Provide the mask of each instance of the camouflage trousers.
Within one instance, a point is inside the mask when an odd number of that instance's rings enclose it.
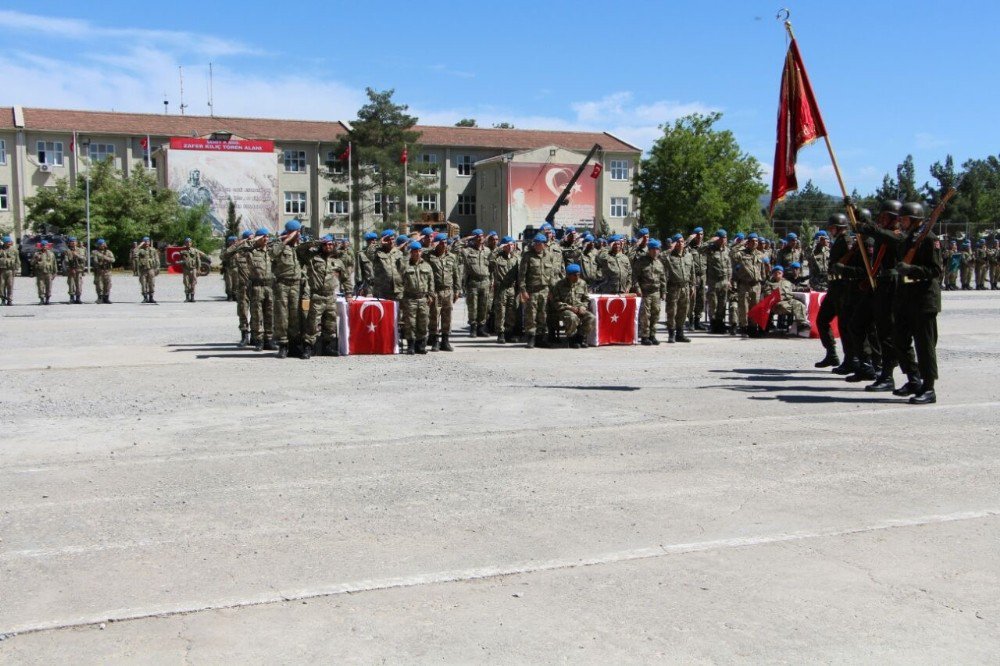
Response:
[[[403,336],[406,339],[412,339],[421,340],[427,337],[430,309],[427,296],[417,298],[405,298],[401,300]]]
[[[249,312],[250,316],[249,327],[252,338],[256,340],[265,339],[273,339],[274,327],[274,313],[273,294],[271,286],[261,285],[248,287],[249,297]]]
[[[13,289],[15,274],[14,269],[4,269],[0,271],[0,297],[9,302],[12,300]]]
[[[658,291],[643,289],[639,312],[639,338],[655,337],[661,311],[661,305],[662,293]]]
[[[692,287],[688,285],[668,287],[666,295],[666,320],[667,328],[674,331],[683,327],[688,317],[688,312],[691,300],[691,291]]]
[[[973,275],[972,267],[961,267],[961,281],[963,289],[971,288]]]
[[[183,283],[185,294],[194,294],[198,278],[197,270],[191,269],[184,269],[183,274]]]
[[[724,282],[718,282],[709,285],[707,301],[707,306],[711,320],[725,323],[726,318],[729,294],[729,286]]]
[[[298,341],[301,336],[301,321],[300,312],[301,286],[297,280],[287,282],[275,281],[273,286],[274,324],[275,341],[281,344],[287,344],[289,340]]]
[[[454,292],[450,289],[436,291],[429,313],[429,334],[436,335],[440,333],[445,335],[449,334],[451,330],[454,299]]]
[[[988,264],[979,265],[978,263],[975,267],[975,284],[977,289],[984,289],[987,281],[988,269]]]
[[[70,297],[74,297],[82,294],[82,285],[83,275],[82,271],[77,270],[67,271],[67,284]]]
[[[989,266],[989,280],[993,288],[997,288],[1000,284],[1000,263],[991,263]]]
[[[565,331],[566,337],[571,337],[578,334],[587,337],[594,327],[596,322],[596,316],[588,310],[583,309],[581,315],[567,310],[561,310],[560,315]]]
[[[694,292],[694,298],[689,302],[688,315],[695,323],[703,319],[706,305],[706,284],[704,276],[696,276],[693,286]]]
[[[53,275],[48,273],[36,273],[36,285],[39,299],[47,299],[51,297],[51,290],[53,278]]]
[[[527,303],[524,303],[524,330],[526,335],[544,335],[548,332],[547,315],[549,290],[546,288],[533,293],[529,293],[529,299]]]
[[[467,281],[465,288],[465,292],[468,320],[470,325],[481,324],[485,324],[489,311],[489,281]]]
[[[138,274],[142,294],[154,294],[155,286],[156,269],[139,269]]]
[[[239,280],[237,271],[234,269],[228,269],[223,271],[223,277],[226,296],[232,298],[236,296],[238,282]]]
[[[96,269],[93,274],[95,289],[98,296],[107,296],[110,294],[111,284],[111,271],[106,269]]]
[[[239,330],[242,332],[250,332],[249,320],[250,306],[250,289],[248,283],[237,276],[234,287],[234,296],[236,301],[237,315],[239,323]]]
[[[948,271],[946,274],[946,286],[953,288],[957,287],[959,274],[958,271]]]
[[[323,343],[330,343],[332,339],[338,336],[338,324],[337,301],[336,296],[318,296],[313,294],[310,299],[309,309],[306,318],[304,339],[305,343],[311,345],[315,343],[317,339],[321,334]]]
[[[515,289],[510,288],[496,291],[493,295],[493,307],[492,309],[494,325],[498,333],[511,330],[515,327],[518,299],[518,295]]]
[[[806,313],[804,304],[793,298],[787,301],[783,300],[778,302],[771,310],[772,314],[791,315],[797,325],[809,327],[809,322]]]
[[[748,283],[742,282],[737,285],[737,311],[738,325],[745,328],[748,324],[748,320],[747,316],[749,309],[753,307],[760,299],[760,286],[755,283]]]

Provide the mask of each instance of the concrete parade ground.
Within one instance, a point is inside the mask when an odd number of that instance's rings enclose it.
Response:
[[[1000,291],[946,292],[940,323],[938,405],[912,406],[890,394],[871,394],[812,364],[823,356],[819,341],[778,337],[754,340],[693,334],[693,343],[649,347],[528,350],[455,331],[455,352],[417,356],[286,359],[238,349],[235,304],[223,301],[221,277],[201,278],[196,304],[184,303],[180,276],[160,276],[156,305],[142,305],[135,277],[116,274],[110,305],[94,305],[93,284],[85,284],[84,305],[67,305],[65,278],[56,279],[52,306],[38,306],[32,279],[18,278],[14,306],[0,309],[0,664],[550,663],[735,662],[995,663],[1000,650]]]

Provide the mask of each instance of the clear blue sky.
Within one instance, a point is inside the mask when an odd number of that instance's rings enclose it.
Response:
[[[50,107],[162,112],[165,92],[173,114],[179,110],[178,66],[184,66],[187,113],[207,114],[207,63],[215,63],[215,114],[350,120],[364,100],[364,87],[389,88],[426,124],[447,124],[472,116],[483,125],[507,120],[522,128],[606,129],[647,149],[658,135],[657,126],[687,112],[719,109],[743,148],[771,167],[778,85],[786,44],[783,30],[774,17],[781,4],[756,0],[687,2],[511,1],[496,3],[425,0],[421,2],[203,2],[55,1],[6,3],[0,14],[5,47],[0,54],[0,103]],[[951,152],[958,162],[1000,152],[997,123],[1000,3],[976,0],[957,3],[853,1],[788,3],[798,39],[849,187],[871,192],[907,153],[915,155],[919,183],[929,179],[927,166]],[[832,193],[836,188],[823,147],[815,144],[800,155],[800,173]]]

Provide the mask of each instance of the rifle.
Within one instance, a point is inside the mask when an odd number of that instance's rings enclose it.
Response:
[[[940,216],[949,200],[957,193],[956,187],[951,187],[945,194],[928,219],[920,229],[912,245],[905,255],[903,263],[911,264],[918,248],[925,239]]]

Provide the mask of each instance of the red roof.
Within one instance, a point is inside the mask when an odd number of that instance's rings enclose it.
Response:
[[[348,131],[340,121],[314,121],[156,114],[47,109],[24,107],[25,130],[79,132],[141,136],[147,134],[158,136],[202,136],[218,131],[229,132],[243,138],[285,141],[328,142],[336,141]],[[475,128],[418,125],[414,128],[422,133],[421,143],[430,146],[454,146],[487,148],[503,150],[522,150],[554,145],[570,149],[588,150],[597,142],[607,151],[637,153],[641,150],[607,133],[509,129]],[[0,129],[15,129],[13,107],[0,107]]]

